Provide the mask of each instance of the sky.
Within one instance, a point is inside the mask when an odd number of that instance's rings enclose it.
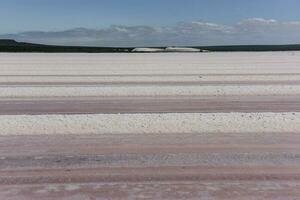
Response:
[[[147,45],[154,46],[161,44],[187,45],[250,44],[300,43],[300,13],[300,0],[0,0],[0,37],[13,38],[13,39],[44,43],[73,45],[116,46],[143,46]],[[284,37],[279,35],[284,33]]]

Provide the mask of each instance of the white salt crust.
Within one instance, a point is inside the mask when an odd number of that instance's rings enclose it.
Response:
[[[108,97],[113,96],[117,97],[132,96],[189,96],[187,95],[198,96],[202,95],[206,96],[223,96],[242,95],[240,96],[253,95],[259,96],[266,95],[300,95],[300,85],[232,85],[210,86],[171,86],[156,85],[152,86],[143,85],[139,86],[138,85],[134,86],[129,85],[127,86],[106,85],[104,86],[36,86],[0,87],[0,98],[11,98],[34,97]]]
[[[296,74],[286,75],[282,74],[282,75],[227,75],[200,75],[194,74],[196,75],[138,75],[134,76],[130,75],[124,75],[104,76],[106,75],[98,76],[66,76],[68,75],[60,76],[4,76],[0,76],[0,83],[4,84],[7,83],[53,83],[57,82],[64,83],[92,83],[125,83],[129,82],[138,84],[146,82],[150,83],[163,82],[194,83],[217,82],[224,82],[228,81],[231,82],[235,81],[248,82],[262,81],[265,82],[270,81],[274,82],[287,81],[300,81],[300,75]]]
[[[188,133],[211,134],[216,133],[256,133],[260,134],[265,133],[281,133],[285,132],[294,133],[299,133],[300,127],[300,113],[295,113],[207,113],[203,114],[197,113],[193,114],[189,113],[177,114],[176,113],[170,114],[103,114],[81,115],[38,115],[28,116],[30,115],[0,116],[0,135],[37,135],[60,134],[164,134],[179,133],[183,134]]]
[[[215,53],[191,53],[187,54],[175,53],[162,54],[164,53],[146,54],[54,54],[42,54],[26,53],[28,54],[8,53],[0,53],[0,75],[78,75],[128,75],[132,74],[139,75],[144,74],[148,75],[155,74],[175,74],[179,75],[190,74],[245,74],[300,74],[300,52],[241,52]]]

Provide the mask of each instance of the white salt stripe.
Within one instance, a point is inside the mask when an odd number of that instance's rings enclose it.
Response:
[[[99,77],[91,76],[58,76],[0,76],[0,83],[7,83],[14,82],[12,83],[29,82],[62,82],[66,83],[71,82],[86,82],[84,83],[93,82],[122,82],[120,83],[133,82],[139,83],[146,82],[179,82],[186,83],[191,82],[214,81],[222,82],[223,81],[279,81],[300,81],[300,74],[292,75],[294,74],[288,75],[283,74],[281,75],[220,75],[216,76],[212,75],[188,75],[190,76],[182,75],[153,75],[147,76],[143,75],[131,76],[97,76]]]
[[[187,113],[179,114],[175,113],[171,114],[107,114],[85,115],[43,115],[31,116],[27,115],[9,116],[0,116],[0,135],[21,135],[66,134],[148,134],[197,133],[201,134],[222,133],[259,133],[281,133],[285,132],[294,133],[299,133],[300,127],[300,112],[295,113],[204,113],[206,114],[198,113],[193,114]]]
[[[231,52],[229,53],[200,53],[182,54],[178,53],[162,54],[161,53],[153,54],[64,54],[0,54],[0,75],[23,75],[32,75],[37,74],[44,75],[75,74],[79,75],[88,74],[144,74],[210,74],[226,74],[230,73],[239,74],[244,74],[257,72],[262,73],[300,73],[300,52]]]
[[[238,85],[210,86],[135,86],[121,86],[108,85],[104,86],[41,86],[32,87],[34,86],[3,87],[0,88],[0,98],[11,98],[34,97],[81,97],[92,96],[96,97],[123,96],[186,96],[190,95],[195,96],[200,95],[219,96],[242,95],[246,96],[253,95],[300,95],[300,85]]]

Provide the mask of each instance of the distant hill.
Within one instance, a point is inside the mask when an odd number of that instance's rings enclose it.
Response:
[[[127,48],[119,47],[121,48],[115,47],[95,47],[73,46],[62,46],[50,45],[36,44],[30,43],[18,42],[14,40],[4,39],[0,39],[0,52],[37,52],[60,53],[119,53],[121,52],[126,53],[131,52],[134,48],[129,47]],[[300,51],[300,45],[296,45],[246,45],[224,46],[200,46],[192,47],[198,49],[212,51],[218,51],[222,52],[229,51]],[[164,47],[156,47],[159,48],[166,48]]]
[[[0,39],[0,46],[14,45],[18,45],[20,43],[18,43],[14,40],[4,39]]]
[[[94,47],[72,46],[62,46],[50,45],[36,44],[30,43],[18,42],[14,40],[0,39],[0,52],[38,52],[59,53],[79,53],[83,52],[90,53],[102,53],[127,52],[131,52],[133,48],[125,48],[103,47]]]

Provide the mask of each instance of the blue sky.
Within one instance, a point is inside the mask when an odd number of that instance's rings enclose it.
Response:
[[[170,27],[177,30],[180,28],[179,22],[200,22],[211,23],[223,26],[234,26],[243,21],[249,19],[262,19],[255,22],[261,24],[261,20],[276,20],[279,22],[296,22],[300,21],[300,0],[0,0],[0,35],[32,31],[62,31],[80,27],[98,30],[110,30],[111,25],[134,27],[135,26],[164,27]],[[295,40],[285,40],[280,42],[292,42]],[[255,43],[255,40],[251,40],[247,43]],[[297,38],[295,32],[292,36]],[[260,37],[256,35],[256,39]],[[265,41],[267,43],[273,41]],[[246,41],[240,41],[245,43]]]
[[[199,20],[225,24],[232,24],[237,22],[242,19],[257,17],[262,18],[270,18],[280,20],[300,20],[300,0],[0,0],[0,33],[8,33],[24,31],[39,30],[47,31],[56,30],[63,30],[77,27],[96,28],[102,28],[111,25],[150,25],[154,26],[163,25],[170,25],[182,21],[190,21]]]

